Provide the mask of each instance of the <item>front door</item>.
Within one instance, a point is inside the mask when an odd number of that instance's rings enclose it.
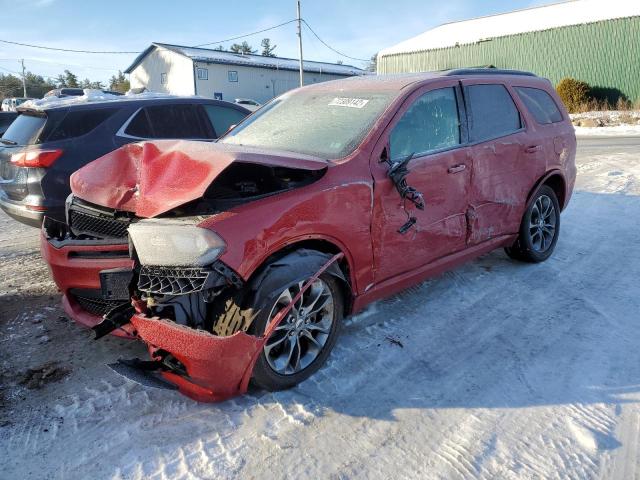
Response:
[[[434,260],[465,248],[467,192],[471,176],[471,170],[460,120],[463,111],[458,83],[449,79],[436,87],[421,89],[410,96],[400,109],[381,138],[384,149],[381,155],[379,144],[370,163],[375,184],[372,229],[376,283],[420,267]],[[425,203],[424,210],[420,210],[410,199],[401,197],[397,187],[388,175],[389,165],[406,158],[412,156],[407,166],[409,173],[406,177],[406,184],[422,194]]]

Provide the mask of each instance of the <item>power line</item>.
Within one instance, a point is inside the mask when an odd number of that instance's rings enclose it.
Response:
[[[354,60],[366,62],[370,59],[364,59],[350,56],[343,53],[337,50],[329,45],[323,40],[319,36],[311,27],[305,19],[302,19],[302,21],[305,25],[318,40],[325,46],[329,49],[341,56],[347,58]]]
[[[37,48],[47,50],[59,51],[77,53],[104,54],[139,54],[139,51],[100,51],[84,50],[70,49],[51,47],[44,46],[5,40],[0,39],[1,44],[2,43],[23,46],[33,48]]]
[[[105,51],[87,50],[64,48],[52,47],[41,45],[31,44],[0,39],[0,43],[23,46],[25,47],[42,49],[46,50],[76,53],[97,54],[138,54],[142,52],[138,51]],[[191,48],[205,47],[210,45],[219,44],[248,37],[276,29],[291,23],[299,21],[296,18],[291,20],[263,29],[249,33],[211,42],[195,45]],[[305,19],[300,19],[313,35],[326,47],[340,56],[354,60],[366,62],[370,60],[350,56],[343,53],[329,45],[316,33]]]
[[[251,36],[268,31],[278,28],[283,26],[297,21],[297,19],[293,19],[274,26],[257,31],[247,34],[237,36],[222,40],[211,42],[195,45],[191,48],[195,48],[202,47],[217,44],[225,43],[231,41]]]
[[[87,65],[64,63],[46,60],[42,60],[37,58],[33,58],[25,57],[24,60],[27,61],[39,63],[46,65],[55,65],[76,68],[86,70],[93,70],[116,71],[123,69],[120,67],[108,66],[110,67],[100,67]],[[20,58],[13,58],[3,57],[5,58],[0,58],[0,62],[5,61],[14,61],[12,60],[20,61]]]
[[[99,51],[63,48],[51,47],[40,45],[31,44],[0,39],[0,42],[3,43],[41,49],[77,53],[104,54],[139,54],[139,51]],[[202,47],[210,45],[223,43],[251,36],[278,28],[296,21],[296,18],[288,21],[263,29],[249,33],[217,41],[194,45],[193,48]]]

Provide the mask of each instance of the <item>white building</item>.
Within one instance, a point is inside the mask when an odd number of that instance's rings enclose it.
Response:
[[[198,95],[232,101],[237,98],[250,98],[263,103],[289,90],[299,86],[299,64],[297,59],[240,54],[203,48],[195,48],[154,42],[134,60],[124,72],[130,74],[131,89],[143,87],[152,92],[160,92],[178,95]],[[304,75],[305,85],[357,75],[364,75],[365,71],[354,66],[308,61],[304,61]]]

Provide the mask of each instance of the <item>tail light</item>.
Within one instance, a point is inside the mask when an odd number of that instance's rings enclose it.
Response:
[[[11,155],[11,163],[20,167],[37,167],[46,168],[53,164],[62,154],[64,150],[58,149],[52,149],[48,150],[29,150],[19,153]]]

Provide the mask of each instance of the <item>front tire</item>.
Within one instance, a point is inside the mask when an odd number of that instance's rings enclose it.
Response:
[[[525,262],[534,263],[542,262],[551,256],[555,248],[560,232],[560,209],[556,194],[549,186],[543,185],[536,193],[525,213],[522,220],[518,237],[513,246],[505,248],[507,255],[513,259]]]
[[[265,390],[274,391],[290,388],[307,379],[325,363],[339,335],[344,309],[343,296],[339,282],[331,274],[323,273],[309,288],[282,321],[266,344],[253,370],[252,383]],[[306,279],[288,286],[284,286],[260,305],[258,314],[251,327],[252,333],[262,335],[268,325],[282,308],[286,306],[308,280]],[[296,274],[292,271],[292,277]]]

